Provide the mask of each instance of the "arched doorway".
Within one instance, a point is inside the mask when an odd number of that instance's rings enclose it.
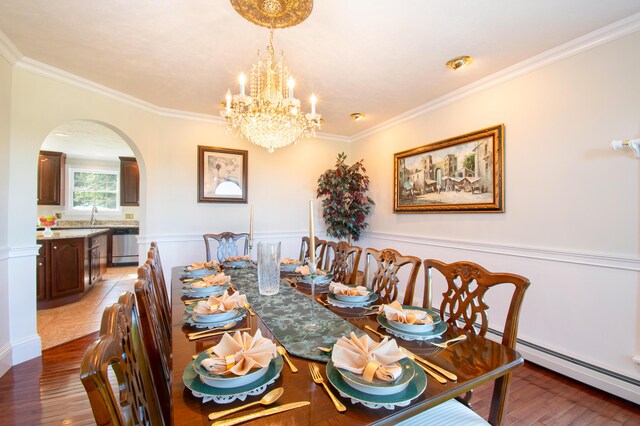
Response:
[[[98,330],[103,307],[115,302],[122,291],[132,289],[137,263],[137,237],[141,219],[139,154],[135,146],[123,133],[107,124],[88,120],[74,120],[58,125],[43,141],[38,160],[38,203],[37,208],[39,225],[54,223],[52,236],[38,235],[38,242],[41,246],[37,264],[37,322],[43,350]]]

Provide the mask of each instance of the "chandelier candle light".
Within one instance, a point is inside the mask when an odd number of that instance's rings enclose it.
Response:
[[[315,131],[320,129],[321,115],[316,113],[316,95],[310,97],[311,112],[306,114],[301,109],[301,101],[294,97],[295,82],[285,64],[284,55],[282,51],[276,56],[273,46],[274,28],[283,28],[297,24],[306,18],[310,12],[311,2],[302,1],[297,3],[308,9],[301,14],[291,14],[291,10],[287,9],[296,7],[295,2],[265,1],[261,6],[269,10],[255,9],[255,4],[231,0],[232,4],[241,15],[257,25],[268,26],[270,30],[270,40],[266,56],[262,57],[258,51],[258,61],[251,69],[249,95],[246,94],[247,75],[241,73],[239,77],[240,92],[233,96],[229,90],[226,95],[226,106],[220,113],[227,125],[227,130],[265,148],[270,152],[296,142],[305,137],[315,137]],[[277,21],[273,17],[282,10],[281,20]],[[263,20],[264,16],[270,17],[268,21]]]

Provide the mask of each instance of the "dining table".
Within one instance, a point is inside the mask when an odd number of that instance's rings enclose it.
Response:
[[[392,425],[509,373],[523,364],[523,357],[519,353],[499,343],[473,333],[467,333],[467,339],[445,349],[438,348],[432,343],[451,339],[466,333],[448,323],[445,332],[435,340],[407,340],[394,336],[398,345],[457,376],[457,380],[448,380],[443,384],[426,374],[426,388],[410,400],[396,405],[365,405],[356,399],[340,396],[340,392],[327,381],[326,365],[331,355],[317,349],[323,346],[330,347],[340,336],[352,333],[369,335],[373,340],[380,341],[380,337],[365,326],[384,334],[389,334],[381,324],[377,315],[366,309],[334,306],[327,303],[328,293],[315,293],[316,300],[310,297],[308,286],[296,284],[295,278],[281,274],[280,291],[275,295],[260,295],[255,266],[224,270],[231,278],[231,291],[239,291],[247,296],[251,309],[228,333],[233,333],[235,329],[245,329],[252,334],[260,330],[263,336],[285,347],[292,362],[299,370],[294,374],[286,363],[275,380],[261,395],[246,395],[244,400],[224,401],[210,400],[205,403],[205,399],[184,384],[192,374],[194,356],[216,345],[221,339],[221,335],[194,340],[188,340],[188,333],[202,331],[189,323],[185,308],[189,298],[183,293],[183,266],[178,266],[171,269],[172,346],[172,417],[174,425],[210,425],[209,414],[257,401],[273,388],[282,387],[285,393],[270,407],[263,407],[259,404],[223,418],[227,419],[299,401],[310,401],[309,405],[250,421],[256,425]],[[322,386],[313,382],[309,368],[310,363],[317,363],[323,378],[346,410],[340,413]],[[318,324],[318,329],[308,331],[305,327],[311,320]]]

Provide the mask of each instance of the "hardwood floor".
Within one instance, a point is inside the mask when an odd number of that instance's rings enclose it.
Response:
[[[14,367],[0,379],[0,425],[94,425],[91,409],[79,377],[80,362],[87,346],[97,338],[98,332],[44,351],[43,356]],[[640,406],[636,405],[559,375],[536,365],[528,363],[514,373],[505,425],[640,425]],[[475,390],[472,402],[476,411],[486,419],[488,412],[492,386],[487,384]]]

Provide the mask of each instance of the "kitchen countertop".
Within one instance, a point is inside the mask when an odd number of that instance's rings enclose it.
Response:
[[[87,237],[110,231],[108,228],[103,228],[101,229],[59,229],[54,231],[52,237],[44,237],[42,232],[37,232],[36,236],[37,240],[54,240],[58,239],[79,238]]]
[[[96,220],[93,225],[87,220],[58,220],[57,224],[51,229],[79,228],[85,228],[89,229],[100,228],[139,228],[139,220]]]

